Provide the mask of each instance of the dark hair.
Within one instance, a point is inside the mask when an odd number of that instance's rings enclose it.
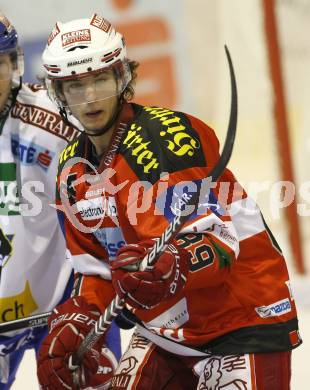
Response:
[[[129,101],[133,99],[135,92],[134,87],[137,77],[137,69],[139,66],[140,65],[139,62],[129,60],[128,62],[130,69],[132,77],[131,80],[126,87],[123,93],[123,96],[126,101]]]

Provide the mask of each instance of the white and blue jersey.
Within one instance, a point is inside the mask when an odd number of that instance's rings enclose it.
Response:
[[[18,93],[17,98],[5,121],[2,121],[0,128],[0,262],[1,269],[0,288],[0,322],[6,322],[36,314],[50,311],[58,304],[69,296],[72,288],[72,267],[65,257],[66,249],[65,241],[57,219],[56,209],[53,207],[55,195],[55,181],[58,164],[58,156],[68,142],[75,138],[79,131],[64,123],[42,87],[35,85],[24,84]],[[45,327],[11,332],[0,336],[0,390],[9,388],[15,377],[16,371],[26,349],[33,348],[37,350],[46,331]],[[115,350],[119,355],[119,336],[114,335],[112,344],[115,345]]]

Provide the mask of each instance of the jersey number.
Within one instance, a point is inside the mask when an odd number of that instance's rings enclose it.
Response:
[[[193,272],[197,271],[205,267],[212,265],[214,261],[215,255],[213,250],[211,246],[203,243],[203,234],[188,234],[178,239],[180,246],[188,250],[191,256],[191,260],[190,269]]]

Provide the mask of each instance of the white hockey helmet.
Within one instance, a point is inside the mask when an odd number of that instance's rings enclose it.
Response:
[[[125,89],[131,79],[131,73],[126,54],[126,49],[123,36],[114,29],[110,22],[97,14],[93,14],[91,18],[81,19],[74,20],[66,23],[57,22],[48,38],[46,46],[42,56],[47,85],[51,98],[55,100],[61,107],[67,106],[57,89],[58,81],[75,80],[112,69],[115,70],[115,75],[117,79],[117,88],[112,91],[108,91],[101,97],[104,99],[121,94]]]

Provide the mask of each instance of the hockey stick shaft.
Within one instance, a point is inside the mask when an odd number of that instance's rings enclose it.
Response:
[[[237,123],[237,88],[233,66],[229,51],[225,44],[225,50],[228,62],[230,75],[231,87],[231,103],[229,123],[224,146],[222,153],[217,163],[210,172],[208,177],[210,183],[216,181],[223,172],[229,162],[232,152],[235,138]],[[78,367],[83,359],[84,354],[90,350],[93,346],[106,332],[114,318],[121,312],[125,305],[125,301],[117,296],[111,303],[105,311],[99,318],[94,327],[87,335],[76,352],[71,356],[70,361],[71,367]],[[157,258],[171,241],[180,231],[184,225],[191,217],[192,213],[182,214],[181,210],[170,223],[149,253],[145,257],[142,261],[142,269],[152,265]],[[199,201],[199,191],[197,191],[189,198],[187,205],[189,204],[197,206]]]
[[[0,324],[0,334],[23,329],[38,327],[42,326],[46,326],[48,321],[48,317],[50,316],[51,312],[47,312],[39,314],[31,316],[30,316],[15,320],[6,322]]]

